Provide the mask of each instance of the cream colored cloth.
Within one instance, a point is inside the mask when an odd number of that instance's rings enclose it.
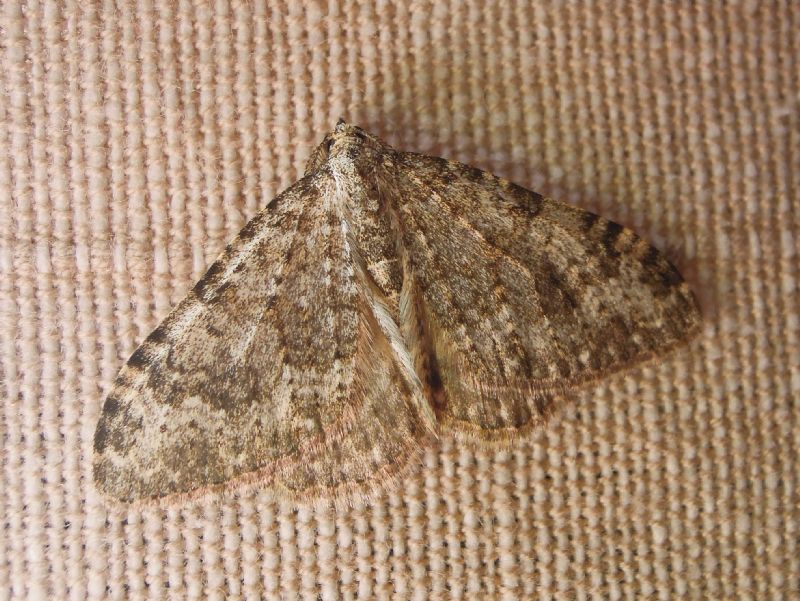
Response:
[[[2,397],[0,495],[0,599],[532,599],[770,599],[797,598],[800,585],[798,466],[800,367],[798,42],[799,2],[603,2],[486,2],[482,0],[266,2],[75,2],[5,0],[0,18],[0,325]],[[123,361],[188,290],[231,237],[267,200],[296,179],[311,151],[340,116],[402,148],[457,158],[628,225],[666,251],[698,292],[707,320],[702,336],[682,353],[601,383],[565,406],[544,431],[523,438],[506,450],[475,450],[445,437],[398,493],[337,513],[272,503],[268,491],[216,496],[165,510],[108,509],[93,488],[90,463],[93,432],[102,401]]]

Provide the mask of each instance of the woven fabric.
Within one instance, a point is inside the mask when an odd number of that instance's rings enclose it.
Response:
[[[799,141],[798,97],[800,2],[486,2],[482,0],[205,2],[6,0],[0,18],[0,326],[2,399],[0,493],[0,599],[475,599],[796,598],[800,589],[800,442]],[[338,512],[274,502],[267,490],[215,496],[165,509],[120,509],[104,506],[91,479],[92,436],[102,401],[123,361],[188,289],[246,220],[301,173],[306,157],[341,116],[397,146],[461,160],[628,225],[669,253],[699,295],[707,323],[699,340],[658,363],[609,379],[565,404],[547,427],[504,448],[472,447],[445,437],[397,492]]]

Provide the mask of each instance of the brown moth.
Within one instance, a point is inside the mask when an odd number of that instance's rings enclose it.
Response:
[[[440,158],[395,150],[359,128],[340,122],[313,153],[303,178],[274,199],[246,225],[187,296],[146,339],[121,370],[102,410],[94,440],[94,477],[100,492],[125,503],[204,491],[233,482],[266,483],[281,493],[312,499],[347,499],[393,482],[418,457],[427,439],[444,429],[494,440],[544,423],[556,398],[579,386],[673,348],[696,332],[701,321],[691,291],[664,255],[624,227],[596,215],[542,196],[478,169]]]

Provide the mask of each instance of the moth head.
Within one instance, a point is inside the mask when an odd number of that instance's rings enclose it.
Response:
[[[325,162],[338,157],[346,158],[354,162],[367,161],[372,161],[379,155],[392,152],[391,148],[359,127],[347,123],[340,119],[334,130],[327,134],[321,143],[312,154],[305,169],[305,175],[309,175],[320,168]]]

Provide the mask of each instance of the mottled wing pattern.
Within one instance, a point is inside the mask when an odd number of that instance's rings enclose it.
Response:
[[[397,479],[437,425],[497,438],[543,422],[555,398],[568,390],[672,348],[698,330],[699,314],[689,288],[661,253],[626,229],[583,210],[550,200],[477,169],[425,155],[397,152],[357,127],[340,122],[313,153],[304,178],[275,199],[243,229],[198,284],[128,360],[107,399],[96,430],[94,474],[99,489],[118,500],[133,501],[209,489],[233,480],[268,482],[296,497],[346,500]]]
[[[423,429],[413,409],[411,389],[374,318],[362,290],[339,215],[332,205],[334,180],[326,173],[316,173],[292,186],[245,226],[198,284],[128,360],[105,403],[95,435],[95,478],[102,492],[125,502],[212,487],[246,474],[260,474],[294,491],[317,491],[360,486],[399,468],[417,448]],[[398,412],[405,417],[394,423]]]
[[[302,461],[295,462],[283,472],[277,482],[293,498],[316,499],[331,497],[336,501],[347,502],[357,496],[368,498],[371,493],[398,481],[406,470],[417,465],[425,439],[431,438],[431,431],[404,394],[387,394],[386,386],[372,386],[364,396],[364,401],[345,435],[305,450]],[[386,381],[391,375],[380,371],[392,366],[393,352],[387,345],[377,351],[386,354],[378,361],[373,360],[370,369],[379,368],[366,383]]]
[[[548,410],[553,395],[645,359],[684,340],[698,327],[699,317],[693,296],[677,271],[660,252],[627,229],[589,212],[543,197],[483,171],[453,162],[414,153],[398,153],[399,161],[391,177],[401,199],[396,208],[406,255],[407,275],[413,282],[407,297],[417,298],[408,311],[432,347],[422,354],[432,366],[421,366],[433,388],[439,418],[445,423],[491,435],[540,421]]]

